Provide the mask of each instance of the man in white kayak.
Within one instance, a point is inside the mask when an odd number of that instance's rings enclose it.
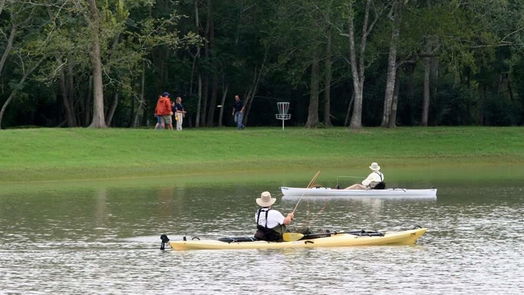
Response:
[[[270,192],[266,191],[261,193],[261,197],[256,199],[256,203],[260,206],[255,215],[255,219],[257,224],[257,231],[255,234],[255,238],[259,240],[274,241],[282,241],[282,235],[285,231],[285,225],[290,225],[294,217],[294,213],[288,213],[285,218],[279,211],[270,208],[276,202],[276,198],[272,198]]]
[[[369,168],[373,171],[360,183],[354,184],[346,188],[347,189],[384,189],[385,187],[384,179],[384,175],[378,170],[380,170],[380,166],[376,162],[372,162]]]

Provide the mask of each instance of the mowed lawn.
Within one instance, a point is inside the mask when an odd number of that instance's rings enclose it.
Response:
[[[140,129],[118,129],[56,128],[0,130],[0,182],[17,182],[46,180],[90,179],[128,177],[182,175],[220,175],[230,173],[251,173],[262,170],[279,172],[328,168],[360,167],[365,169],[372,160],[389,167],[405,167],[427,165],[467,165],[473,163],[522,166],[524,162],[524,127],[415,127],[390,129],[378,128],[365,128],[358,130],[343,128],[317,129],[293,128],[260,128],[252,127],[240,131],[233,128],[210,128],[186,129],[180,132],[164,130]]]

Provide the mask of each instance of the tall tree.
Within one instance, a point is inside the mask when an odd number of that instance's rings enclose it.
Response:
[[[318,114],[319,100],[319,90],[320,78],[319,59],[315,57],[312,62],[311,68],[310,81],[310,96],[307,121],[305,125],[306,128],[313,128],[318,126],[319,122]]]
[[[91,46],[89,53],[91,62],[93,79],[93,114],[92,121],[89,127],[98,128],[107,128],[105,117],[104,108],[104,95],[102,73],[101,48],[99,35],[101,34],[100,27],[101,17],[95,0],[88,0],[89,9],[89,13],[86,18],[88,22],[89,26]]]
[[[347,14],[348,32],[347,36],[349,45],[349,61],[351,68],[353,83],[354,100],[353,101],[353,110],[349,128],[362,128],[362,106],[364,98],[363,94],[364,90],[365,75],[366,47],[369,35],[370,35],[382,12],[382,9],[375,10],[371,20],[370,17],[373,1],[371,0],[367,0],[364,8],[359,47],[356,46],[356,29],[355,25],[357,13],[354,3],[356,1],[348,1],[346,12]]]
[[[383,116],[381,126],[384,127],[396,127],[396,122],[392,120],[393,117],[392,112],[393,100],[395,89],[399,87],[395,83],[399,80],[396,78],[397,72],[397,50],[400,34],[401,16],[403,1],[405,0],[396,0],[392,2],[391,15],[391,39],[389,48],[389,52],[387,70],[386,86],[384,100]]]
[[[324,81],[324,112],[323,119],[325,126],[329,127],[332,126],[331,117],[331,90],[333,61],[332,60],[332,48],[333,44],[332,37],[332,32],[330,26],[327,27],[326,34],[327,41],[326,44],[325,64]]]

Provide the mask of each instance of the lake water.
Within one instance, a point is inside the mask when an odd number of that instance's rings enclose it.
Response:
[[[189,185],[180,184],[118,187],[86,185],[62,190],[47,186],[41,189],[0,194],[0,294],[303,294],[524,294],[524,181],[494,182],[477,182],[460,185],[443,181],[429,184],[439,188],[437,200],[358,200],[302,201],[296,213],[297,226],[309,225],[312,229],[349,230],[357,229],[398,230],[418,225],[430,229],[415,246],[394,246],[312,249],[215,251],[160,251],[160,234],[166,233],[173,240],[189,237],[210,238],[251,235],[254,231],[255,198],[264,190],[270,190],[278,199],[275,208],[285,212],[291,212],[297,201],[281,201],[278,188],[283,185],[298,186],[305,184],[276,181],[272,183],[213,184]],[[407,183],[405,187],[422,188],[429,183]]]

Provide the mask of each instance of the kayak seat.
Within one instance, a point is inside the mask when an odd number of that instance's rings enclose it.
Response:
[[[253,237],[225,237],[217,239],[222,242],[230,243],[235,242],[248,242],[257,241],[257,239]]]

